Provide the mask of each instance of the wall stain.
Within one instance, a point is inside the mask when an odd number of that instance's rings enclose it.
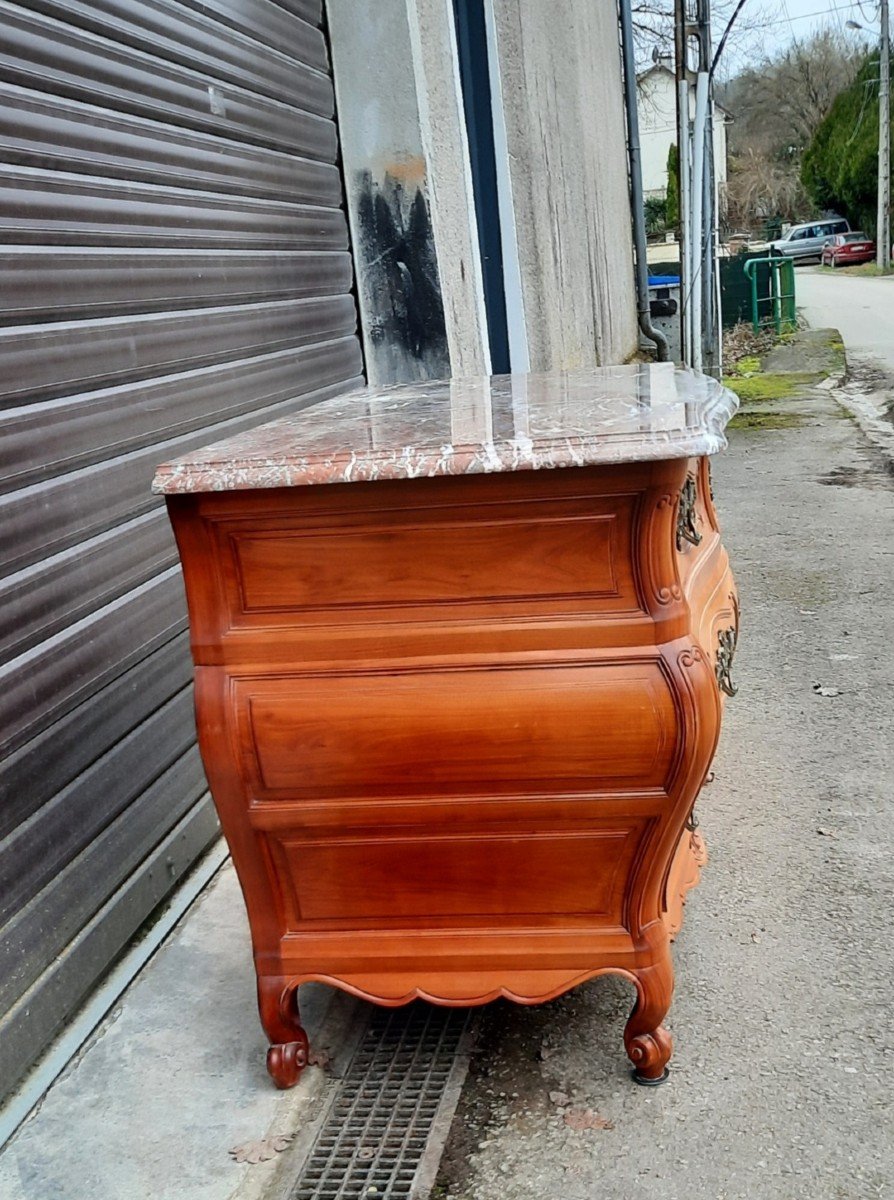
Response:
[[[380,181],[367,169],[356,174],[356,200],[360,240],[358,270],[367,305],[368,357],[374,358],[377,382],[385,383],[447,377],[451,372],[440,283],[428,202],[420,186],[405,187],[406,170],[385,171]]]

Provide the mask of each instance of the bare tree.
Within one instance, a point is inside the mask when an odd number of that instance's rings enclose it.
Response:
[[[798,172],[792,170],[786,165],[775,162],[756,151],[749,149],[733,159],[726,187],[726,220],[729,228],[750,229],[773,218],[794,222],[806,215],[809,208],[809,202]]]
[[[637,58],[645,66],[656,48],[661,53],[672,52],[674,48],[674,0],[633,0],[632,6],[634,31],[637,43]],[[765,11],[762,0],[750,0],[743,14],[738,17],[727,45],[727,55],[732,56],[736,50],[749,42],[753,33],[765,21]],[[737,0],[712,0],[712,35],[716,47],[737,5]],[[687,0],[687,8],[692,16],[693,0]]]
[[[735,118],[729,132],[731,160],[727,191],[730,223],[752,228],[767,218],[778,217],[784,220],[803,219],[810,215],[810,205],[800,180],[801,156],[838,94],[852,83],[863,57],[863,48],[857,41],[827,28],[804,39],[794,40],[773,55],[739,73],[722,89],[722,101]]]
[[[800,156],[839,93],[851,84],[862,60],[863,48],[858,42],[836,31],[825,29],[805,39],[795,40],[777,54],[738,74],[724,89],[723,102],[735,115],[735,125],[731,132],[731,149],[736,153],[757,149],[780,161]]]

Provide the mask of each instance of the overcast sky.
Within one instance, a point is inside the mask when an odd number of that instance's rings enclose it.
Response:
[[[775,18],[787,24],[790,16],[793,27],[798,33],[815,25],[826,25],[841,26],[845,20],[851,19],[867,24],[877,24],[877,4],[872,0],[863,0],[862,11],[858,0],[795,0],[779,0],[773,5]]]
[[[742,25],[742,34],[728,43],[727,73],[741,67],[754,54],[772,54],[774,48],[783,46],[794,38],[804,38],[821,29],[828,28],[843,32],[856,39],[861,37],[876,39],[878,28],[878,4],[875,0],[774,0],[748,0],[739,18]],[[846,20],[855,21],[866,27],[867,33],[863,35],[846,31]],[[715,42],[723,33],[724,21],[715,16],[714,25]]]

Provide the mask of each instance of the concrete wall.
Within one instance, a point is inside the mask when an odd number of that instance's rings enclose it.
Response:
[[[583,0],[567,0],[560,9],[541,0],[493,0],[493,12],[517,240],[524,316],[531,369],[562,368],[624,361],[636,348],[636,322],[622,90],[615,5]]]
[[[490,373],[487,327],[470,163],[460,80],[452,0],[406,0],[409,20],[422,143],[427,164],[429,190],[445,312],[446,329],[452,374],[468,376]]]
[[[451,372],[440,276],[431,216],[430,187],[421,134],[406,0],[388,0],[363,7],[361,17],[353,0],[329,0],[327,10],[340,128],[342,157],[368,377],[375,384],[446,376]]]
[[[383,0],[358,7],[353,0],[329,0],[327,5],[347,196],[369,379],[373,384],[490,371],[477,224],[454,24],[453,0]],[[567,0],[558,21],[553,7],[538,0],[485,0],[489,31],[499,195],[485,199],[499,207],[513,370],[563,368],[625,360],[637,346],[622,93],[615,6],[583,0]]]
[[[456,375],[488,374],[490,370],[481,273],[451,0],[382,0],[359,11],[354,0],[329,0],[327,7],[341,134],[341,146],[369,383],[379,384]]]

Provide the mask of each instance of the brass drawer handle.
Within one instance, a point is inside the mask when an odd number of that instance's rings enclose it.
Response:
[[[700,544],[702,536],[697,530],[695,522],[695,509],[697,497],[697,488],[695,479],[689,475],[681,490],[677,516],[676,543],[678,551],[682,550],[686,542],[696,546]]]
[[[715,672],[718,684],[722,692],[729,696],[735,696],[739,687],[731,680],[731,668],[735,653],[737,640],[737,631],[735,625],[718,632],[719,647],[716,653],[716,661]]]

